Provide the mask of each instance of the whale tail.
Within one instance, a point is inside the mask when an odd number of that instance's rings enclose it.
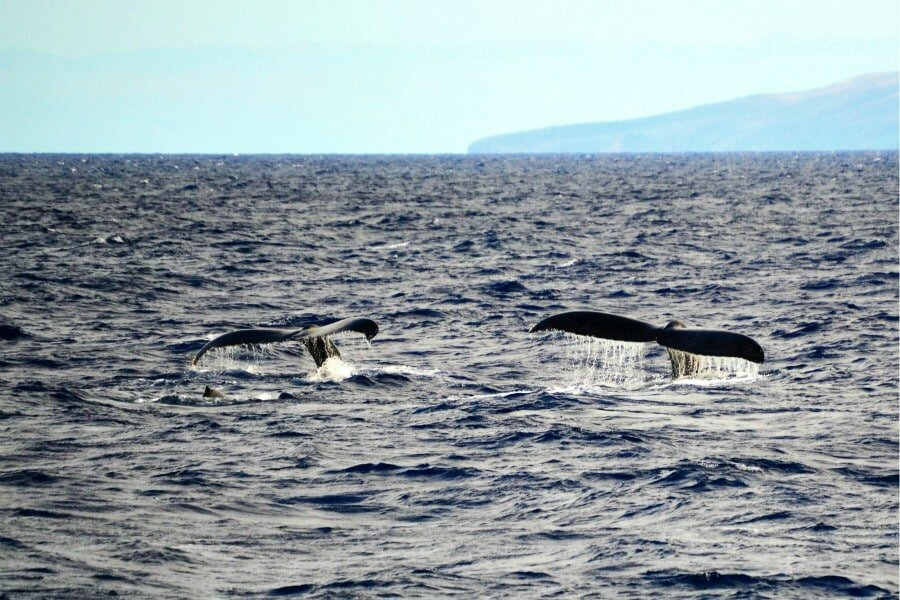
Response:
[[[648,342],[655,341],[658,328],[648,323],[626,317],[594,311],[572,311],[554,315],[544,319],[532,327],[530,333],[548,330],[557,330],[580,335],[627,342]]]
[[[756,341],[744,335],[726,331],[688,328],[675,320],[661,328],[645,322],[617,315],[593,311],[571,311],[550,316],[531,328],[531,332],[557,330],[580,335],[627,342],[656,342],[668,349],[674,376],[679,377],[695,373],[700,364],[695,355],[739,358],[759,364],[764,363],[764,351]]]
[[[741,358],[745,360],[759,364],[764,362],[764,352],[761,346],[753,339],[744,335],[727,331],[687,328],[675,321],[657,331],[656,341],[667,348],[700,355]]]
[[[192,359],[192,365],[196,365],[202,356],[211,349],[232,346],[249,346],[295,340],[302,342],[319,368],[330,357],[340,357],[339,351],[328,336],[347,331],[363,334],[369,341],[377,335],[379,327],[372,319],[356,317],[339,320],[325,325],[315,325],[295,330],[279,329],[247,329],[226,333],[206,343]]]
[[[341,356],[338,350],[330,338],[324,337],[311,337],[303,340],[304,345],[312,357],[317,367],[321,367],[328,358],[340,358]]]

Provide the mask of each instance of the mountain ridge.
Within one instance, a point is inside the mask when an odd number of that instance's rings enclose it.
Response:
[[[469,154],[517,153],[666,152],[872,150],[898,149],[898,110],[898,72],[893,71],[867,74],[815,89],[773,94],[758,94],[630,120],[573,124],[502,134],[479,139],[468,147]]]

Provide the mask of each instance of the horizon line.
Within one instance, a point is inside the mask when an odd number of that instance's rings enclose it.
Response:
[[[369,152],[237,152],[147,151],[0,151],[0,157],[17,156],[170,156],[189,157],[211,156],[228,158],[292,156],[319,157],[407,157],[420,156],[425,157],[448,156],[487,157],[520,156],[585,156],[608,155],[676,155],[741,154],[818,154],[900,152],[900,146],[888,148],[816,149],[733,150],[648,151],[545,152]]]

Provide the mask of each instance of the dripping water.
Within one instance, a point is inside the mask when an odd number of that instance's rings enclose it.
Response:
[[[214,348],[208,351],[200,360],[197,369],[202,365],[202,370],[209,370],[217,372],[224,372],[238,370],[244,370],[250,373],[257,373],[262,365],[277,355],[277,350],[269,345],[242,345]]]
[[[647,346],[643,343],[627,342],[567,334],[572,346],[572,378],[578,386],[605,385],[619,387],[636,387],[645,383],[644,358]]]
[[[673,349],[668,349],[670,360],[672,364],[673,376],[677,379],[700,379],[707,380],[711,379],[754,378],[758,376],[759,370],[759,365],[741,358],[699,355]]]

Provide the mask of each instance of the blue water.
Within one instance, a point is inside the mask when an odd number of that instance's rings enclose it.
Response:
[[[531,157],[449,157],[1,156],[0,161],[0,457],[0,592],[13,597],[283,597],[658,597],[758,598],[891,597],[898,596],[898,154],[858,153]],[[750,335],[764,347],[767,360],[757,372],[738,363],[721,375],[673,382],[661,347],[611,348],[562,334],[528,334],[536,321],[569,308],[602,310],[660,324],[673,320]],[[192,369],[190,358],[212,336],[243,327],[296,327],[346,316],[371,316],[382,328],[371,344],[349,333],[335,338],[345,360],[318,370],[300,345],[285,344],[253,352],[214,351]],[[226,399],[202,398],[206,385],[221,391]]]

